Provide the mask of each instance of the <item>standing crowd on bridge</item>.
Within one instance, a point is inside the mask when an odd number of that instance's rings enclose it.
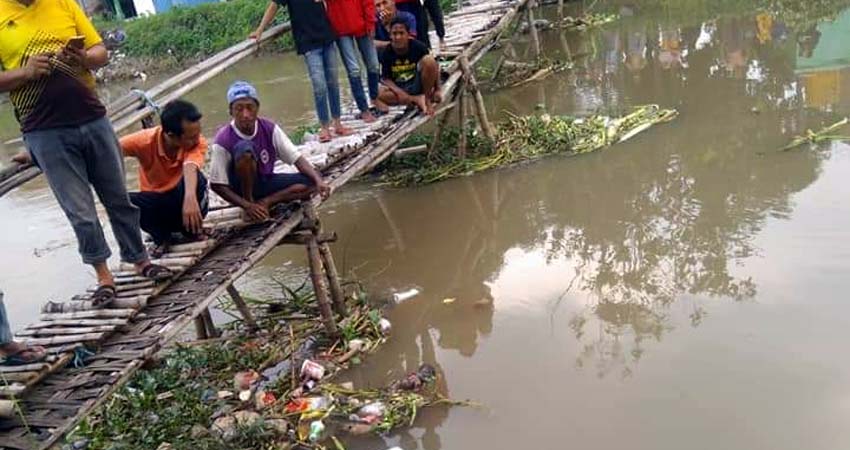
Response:
[[[209,209],[208,188],[231,204],[242,208],[248,220],[267,220],[274,205],[319,194],[325,199],[332,191],[322,176],[298,150],[279,124],[259,115],[261,101],[257,90],[246,81],[233,82],[226,94],[231,121],[220,128],[210,146],[202,135],[202,114],[193,104],[179,99],[166,104],[160,114],[160,125],[118,138],[96,93],[93,71],[108,64],[109,55],[98,33],[75,0],[0,0],[0,93],[8,93],[27,149],[13,158],[19,164],[33,163],[41,169],[58,203],[73,228],[83,262],[94,267],[98,286],[90,298],[96,307],[107,307],[117,296],[115,277],[106,263],[111,255],[95,206],[94,191],[107,213],[123,261],[133,264],[138,275],[158,282],[172,278],[172,270],[151,261],[177,242],[204,239],[203,221]],[[428,14],[433,20],[441,49],[445,46],[445,30],[439,0],[272,0],[252,38],[259,39],[281,5],[288,8],[297,53],[303,56],[310,79],[320,127],[319,140],[325,142],[354,132],[341,122],[341,104],[337,71],[338,48],[361,120],[372,123],[393,105],[406,105],[431,115],[440,99],[440,68],[429,47]],[[14,342],[0,291],[0,364],[26,364],[43,360],[46,349]],[[124,157],[136,158],[139,168],[139,192],[128,192],[125,184]],[[298,173],[275,173],[276,161],[295,166]],[[142,241],[142,229],[151,237],[152,245],[147,248]],[[366,68],[367,91],[361,76],[361,58]],[[202,171],[209,158],[209,179]]]

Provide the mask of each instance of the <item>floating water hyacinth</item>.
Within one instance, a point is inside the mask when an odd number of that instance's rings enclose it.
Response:
[[[837,135],[831,134],[835,131],[850,122],[849,118],[845,118],[816,132],[809,129],[805,134],[797,136],[787,145],[779,150],[783,151],[787,151],[807,143],[814,144],[826,141],[839,141],[850,140],[850,136]]]
[[[476,135],[469,136],[470,150],[467,158],[461,159],[455,155],[452,139],[442,139],[445,145],[430,154],[418,154],[406,155],[388,163],[379,178],[381,183],[397,186],[426,184],[450,178],[523,162],[554,154],[578,154],[592,152],[629,139],[656,124],[670,121],[677,116],[676,110],[660,108],[657,104],[638,107],[628,115],[616,118],[601,115],[579,118],[564,116],[551,116],[547,114],[509,117],[498,125],[495,142],[489,142]],[[450,131],[456,135],[457,130]]]

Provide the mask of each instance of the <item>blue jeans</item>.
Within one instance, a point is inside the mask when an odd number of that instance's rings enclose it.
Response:
[[[360,60],[357,56],[355,44],[359,50],[361,57],[366,65],[369,94],[370,100],[376,100],[378,93],[378,85],[380,77],[380,68],[376,49],[372,37],[367,35],[361,37],[345,36],[338,37],[337,42],[348,76],[353,96],[360,111],[366,111],[368,106],[362,84],[360,70]]]
[[[13,342],[13,337],[11,331],[11,329],[6,311],[3,301],[3,297],[4,295],[2,291],[0,291],[0,345],[4,345]]]
[[[110,220],[113,232],[119,245],[122,260],[131,263],[139,263],[148,258],[142,241],[139,209],[131,203],[125,185],[123,159],[119,143],[108,119],[104,117],[82,125],[31,131],[23,135],[24,141],[37,166],[42,170],[57,201],[69,220],[76,235],[80,254],[85,264],[96,264],[104,262],[111,256],[97,213],[91,189],[93,187],[105,209]]]
[[[322,125],[327,125],[332,118],[337,119],[341,116],[340,98],[337,74],[337,59],[336,50],[333,43],[306,52],[304,56],[312,86],[318,118]],[[330,114],[328,108],[330,106]]]

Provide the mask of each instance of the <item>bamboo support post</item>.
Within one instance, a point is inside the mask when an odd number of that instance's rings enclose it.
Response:
[[[472,69],[466,56],[461,56],[460,59],[461,68],[464,72],[467,79],[466,85],[468,89],[472,94],[477,117],[482,130],[485,136],[491,141],[495,141],[495,131],[488,117],[483,97],[480,91]]]
[[[438,149],[441,138],[442,132],[447,123],[450,116],[449,112],[447,110],[440,118],[435,128],[433,136],[432,135],[431,143],[427,150],[429,157],[433,155],[436,150]]]
[[[539,58],[541,54],[541,50],[539,34],[535,24],[533,9],[536,5],[535,0],[530,0],[528,5],[526,9],[526,17],[529,29],[531,35],[532,45],[532,49],[536,58]]]
[[[458,102],[459,106],[458,109],[459,133],[457,155],[460,158],[466,158],[467,142],[467,125],[466,121],[467,109],[466,88],[466,84],[465,82],[460,85],[458,95]]]
[[[207,334],[206,324],[203,316],[199,315],[193,320],[196,332],[197,340],[204,340],[209,338]]]
[[[338,334],[338,330],[336,322],[332,312],[327,292],[322,275],[322,266],[320,253],[318,249],[318,243],[312,238],[307,245],[308,258],[310,267],[310,273],[316,296],[322,317],[323,322],[329,335],[334,336]]]
[[[340,282],[338,274],[329,245],[326,243],[319,243],[319,249],[332,296],[334,307],[337,313],[344,317],[348,315],[347,308],[345,304],[345,297]]]
[[[322,242],[320,239],[321,227],[321,222],[318,217],[315,207],[312,203],[308,203],[304,209],[305,218],[312,221],[317,225],[311,231],[312,235],[312,239],[307,245],[313,244],[317,245],[321,257],[321,261],[324,273],[328,281],[332,300],[335,311],[343,317],[347,316],[347,308],[345,304],[345,298],[340,283],[337,272],[330,249],[326,241]]]
[[[227,287],[227,291],[249,328],[250,330],[255,331],[259,328],[254,317],[247,305],[244,299],[235,287],[232,284]]]
[[[215,338],[219,337],[221,333],[216,327],[211,315],[209,308],[205,308],[201,314],[206,328],[206,333],[209,338]]]

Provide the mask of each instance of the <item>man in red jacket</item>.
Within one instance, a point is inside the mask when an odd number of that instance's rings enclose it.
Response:
[[[337,44],[347,71],[352,93],[361,115],[361,119],[368,123],[376,120],[367,103],[361,77],[360,63],[355,46],[359,49],[360,54],[366,66],[369,96],[373,104],[378,95],[378,85],[380,78],[380,68],[377,54],[373,39],[376,19],[374,0],[326,0],[327,12],[331,25],[338,37]]]

